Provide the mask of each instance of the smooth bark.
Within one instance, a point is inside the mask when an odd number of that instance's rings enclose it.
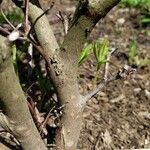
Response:
[[[30,113],[27,105],[27,101],[24,93],[20,85],[18,77],[16,76],[11,57],[11,49],[8,42],[6,38],[0,36],[0,55],[2,59],[0,60],[2,60],[0,64],[0,100],[3,107],[3,115],[1,112],[0,118],[0,122],[1,126],[2,126],[14,135],[20,143],[22,148],[25,150],[34,150],[32,149],[41,150],[46,150],[46,147],[42,140],[38,131],[34,123]]]

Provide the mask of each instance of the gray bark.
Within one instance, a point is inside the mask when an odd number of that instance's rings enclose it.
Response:
[[[27,105],[27,101],[23,91],[20,85],[18,77],[16,76],[12,62],[11,55],[11,49],[7,40],[7,39],[2,36],[0,36],[0,56],[1,60],[0,67],[0,100],[3,105],[4,111],[3,109],[4,116],[1,112],[0,119],[0,125],[6,129],[15,136],[20,143],[23,149],[26,150],[31,150],[35,149],[40,150],[46,150],[46,146],[44,144],[36,127],[31,116]]]
[[[85,97],[81,96],[79,92],[77,79],[78,73],[78,61],[79,55],[89,34],[94,27],[96,23],[108,13],[120,0],[88,0],[84,1],[80,0],[69,29],[68,33],[65,37],[63,44],[59,46],[56,40],[49,24],[48,20],[45,15],[40,18],[35,25],[34,28],[36,35],[42,49],[42,53],[46,60],[49,68],[49,72],[50,76],[53,81],[57,94],[60,105],[65,105],[63,116],[61,119],[61,126],[57,133],[56,139],[57,149],[62,150],[74,150],[78,149],[77,144],[79,137],[82,124],[82,112],[86,104]],[[9,120],[15,116],[18,122],[12,121],[22,130],[18,132],[18,130],[13,125],[13,129],[17,134],[22,146],[31,144],[33,149],[39,149],[43,150],[46,148],[42,143],[36,130],[30,115],[26,104],[26,100],[23,93],[13,69],[9,58],[3,65],[8,65],[8,70],[2,70],[1,73],[2,78],[4,78],[11,74],[10,79],[5,82],[0,80],[0,85],[5,85],[5,87],[0,90],[1,98],[6,104],[6,108],[8,120]],[[33,25],[35,21],[43,12],[40,8],[30,3],[29,6],[29,16]],[[8,98],[13,97],[13,101],[8,102]],[[7,92],[10,87],[12,91],[9,93]],[[26,133],[23,137],[24,140],[22,140],[22,133]],[[32,135],[28,134],[31,130],[33,133]],[[32,145],[33,142],[38,143],[36,148],[36,144]],[[8,81],[11,83],[13,82],[13,84],[9,85]],[[22,123],[22,117],[25,120]],[[33,140],[33,134],[36,138]],[[29,150],[31,148],[23,147]],[[11,106],[14,104],[15,108]],[[17,116],[19,111],[20,115]],[[12,111],[12,114],[9,112]]]

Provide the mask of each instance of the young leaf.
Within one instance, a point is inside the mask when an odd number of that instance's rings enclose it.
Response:
[[[143,17],[145,18],[141,19],[141,23],[148,24],[150,23],[150,17]]]
[[[89,55],[92,48],[92,44],[89,44],[82,50],[78,63],[80,65],[86,60]]]
[[[102,41],[101,46],[99,57],[99,62],[104,63],[106,62],[107,57],[109,49],[108,45],[109,47],[109,44],[108,39],[107,41],[106,39]]]
[[[93,51],[97,62],[98,64],[99,57],[98,59],[99,55],[100,43],[96,41],[96,42],[93,43]]]
[[[107,39],[106,39],[101,42],[95,42],[93,45],[93,49],[94,53],[97,63],[97,71],[100,67],[100,66],[106,62],[107,57],[109,50],[109,43]]]
[[[134,58],[134,60],[136,65],[140,67],[146,66],[150,64],[150,59],[146,58],[141,58],[137,56]]]
[[[16,64],[16,60],[17,62],[16,57],[17,52],[16,47],[14,44],[12,47],[12,55],[13,63]]]
[[[133,63],[132,62],[134,58],[134,57],[138,55],[138,46],[136,40],[134,39],[131,43],[129,47],[129,52],[128,53],[129,59],[129,63]]]

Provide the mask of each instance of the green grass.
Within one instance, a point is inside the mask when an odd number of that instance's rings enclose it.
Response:
[[[121,3],[121,5],[125,7],[128,7],[133,8],[131,7],[142,9],[148,10],[150,13],[150,0],[122,0]]]
[[[149,58],[145,56],[144,58],[140,56],[139,47],[137,42],[135,38],[131,41],[131,42],[129,46],[128,56],[129,58],[129,65],[134,65],[138,67],[142,67],[150,65],[150,59]]]
[[[4,12],[5,15],[9,21],[13,24],[15,23],[15,24],[23,22],[23,18],[24,16],[21,10],[19,9],[17,9],[11,12]],[[0,23],[6,23],[6,21],[1,13],[0,14]]]
[[[141,10],[141,11],[143,15],[141,15],[141,18],[140,23],[143,25],[150,25],[150,0],[122,0],[120,4],[121,7],[125,7],[134,8]]]

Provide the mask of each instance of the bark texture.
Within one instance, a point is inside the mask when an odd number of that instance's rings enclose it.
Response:
[[[57,133],[56,140],[57,150],[77,150],[77,144],[79,137],[82,124],[82,114],[86,101],[84,97],[79,93],[78,83],[77,79],[78,73],[78,63],[79,54],[81,51],[88,36],[94,27],[96,23],[108,13],[120,0],[79,0],[78,5],[73,18],[70,25],[68,33],[65,37],[63,44],[59,46],[57,42],[49,24],[48,20],[44,14],[34,25],[35,34],[43,50],[43,53],[47,62],[50,76],[54,84],[57,94],[60,105],[65,105],[63,117],[61,119],[61,126]],[[0,85],[4,85],[0,91],[0,97],[4,102],[8,119],[13,121],[9,122],[11,129],[17,137],[23,146],[28,145],[26,144],[33,146],[32,149],[42,150],[46,149],[45,148],[44,144],[42,144],[41,140],[29,113],[26,103],[26,100],[14,71],[10,58],[3,62],[0,71],[0,78],[4,80],[0,81]],[[31,20],[32,24],[34,24],[35,20],[43,13],[42,9],[31,3],[29,3],[29,16]],[[29,134],[31,130],[36,138],[33,138],[30,134]],[[30,150],[32,148],[25,147],[23,148]],[[21,132],[26,134],[22,137]],[[18,112],[21,112],[19,116],[18,117]],[[16,120],[13,120],[14,116]],[[1,56],[0,59],[1,62]]]
[[[65,38],[63,43],[59,48],[55,38],[54,39],[53,33],[47,34],[51,36],[46,41],[42,39],[47,38],[44,33],[51,30],[49,25],[41,22],[48,22],[44,16],[36,23],[35,29],[36,35],[38,39],[44,50],[47,54],[49,62],[49,69],[50,75],[54,83],[57,93],[60,104],[65,104],[64,114],[61,121],[63,123],[59,131],[58,129],[57,139],[56,137],[57,148],[61,150],[76,150],[82,124],[82,112],[86,103],[85,98],[81,96],[79,92],[77,79],[78,73],[78,66],[77,61],[79,57],[79,53],[80,53],[83,47],[87,37],[97,22],[109,12],[111,8],[113,8],[120,0],[111,0],[107,1],[101,0],[91,0],[87,1],[80,1],[69,29],[68,33]],[[42,13],[41,9],[37,7],[30,4],[29,15],[31,19],[32,24],[40,14],[37,13]],[[42,28],[42,32],[38,29]]]
[[[17,138],[21,145],[24,150],[31,150],[35,149],[40,150],[46,150],[46,146],[45,146],[33,121],[28,108],[26,98],[22,89],[20,85],[18,77],[16,76],[11,57],[11,49],[8,42],[6,38],[0,36],[0,55],[1,59],[0,68],[0,100],[3,107],[4,114],[1,113],[0,118],[0,123],[4,128],[8,130]]]

